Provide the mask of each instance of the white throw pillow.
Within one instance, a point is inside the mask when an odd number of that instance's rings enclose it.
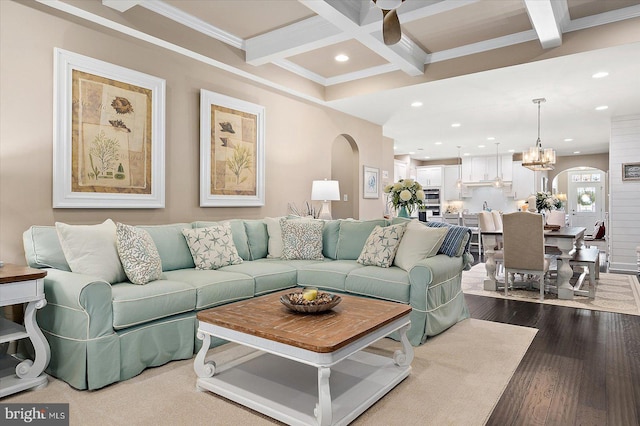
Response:
[[[133,226],[117,223],[116,236],[117,234],[116,244],[118,253],[125,272],[130,282],[134,284],[143,285],[160,278],[162,274],[162,265],[160,256],[153,240],[147,231]]]
[[[406,224],[397,224],[384,227],[377,225],[375,227],[368,237],[356,262],[367,266],[375,266],[387,268],[392,265],[397,250],[406,228]]]
[[[442,244],[448,231],[448,227],[428,227],[414,220],[409,223],[400,243],[395,257],[394,264],[399,267],[407,271],[421,260],[436,255]]]
[[[217,269],[224,266],[238,264],[243,262],[237,251],[232,235],[231,226],[229,222],[224,222],[220,224],[204,228],[188,229],[183,229],[182,231],[191,252],[196,269]]]
[[[110,283],[120,283],[127,279],[117,251],[116,242],[116,225],[110,218],[101,224],[95,225],[73,225],[57,222],[55,224],[62,249],[68,264],[73,272],[94,276]]]
[[[264,221],[265,221],[269,238],[268,243],[268,258],[281,258],[283,249],[282,230],[280,224],[281,217],[273,218],[269,217],[265,217]]]

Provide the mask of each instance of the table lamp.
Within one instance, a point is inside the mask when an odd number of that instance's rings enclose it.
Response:
[[[312,189],[311,200],[318,201],[323,201],[323,204],[319,214],[319,219],[330,220],[332,219],[329,206],[329,201],[336,200],[340,200],[339,182],[335,180],[326,180],[315,180],[312,184]]]

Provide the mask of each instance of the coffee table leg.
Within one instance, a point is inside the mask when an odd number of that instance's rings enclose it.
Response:
[[[214,362],[205,363],[205,357],[210,345],[210,341],[211,337],[208,333],[204,333],[198,330],[197,334],[197,338],[203,341],[202,346],[195,358],[194,363],[194,370],[198,377],[205,378],[211,377],[215,374],[215,370],[216,366]],[[197,385],[198,390],[202,390],[198,387]]]
[[[315,408],[314,413],[320,426],[330,425],[332,420],[332,411],[330,389],[329,384],[330,368],[325,367],[318,367],[318,389],[319,401]]]
[[[414,352],[413,348],[408,339],[406,334],[410,327],[410,324],[409,324],[399,329],[400,338],[402,345],[402,350],[398,350],[394,352],[393,360],[396,365],[401,366],[406,366],[410,365],[414,357]]]

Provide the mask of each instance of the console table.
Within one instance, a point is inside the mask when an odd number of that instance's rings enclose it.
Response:
[[[19,304],[28,303],[24,316],[24,326],[0,317],[0,344],[27,338],[31,339],[35,352],[34,360],[27,359],[22,361],[10,355],[0,354],[0,398],[24,390],[34,388],[41,388],[47,385],[49,379],[43,372],[50,360],[50,348],[48,343],[38,326],[36,320],[36,311],[47,304],[44,293],[44,279],[46,271],[6,263],[0,270],[0,307]]]

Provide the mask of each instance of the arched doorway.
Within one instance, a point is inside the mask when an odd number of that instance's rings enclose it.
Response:
[[[332,202],[331,209],[333,219],[350,218],[359,219],[359,176],[358,172],[359,168],[359,153],[357,145],[354,139],[348,135],[340,135],[333,142],[331,154],[331,179],[339,181],[341,196],[341,200]]]
[[[606,221],[608,208],[608,195],[606,182],[607,174],[605,171],[591,167],[574,167],[558,173],[554,178],[552,182],[552,192],[560,194],[566,194],[565,210],[567,211],[570,226],[579,226],[587,228],[588,230],[592,229],[595,223],[601,221]]]

